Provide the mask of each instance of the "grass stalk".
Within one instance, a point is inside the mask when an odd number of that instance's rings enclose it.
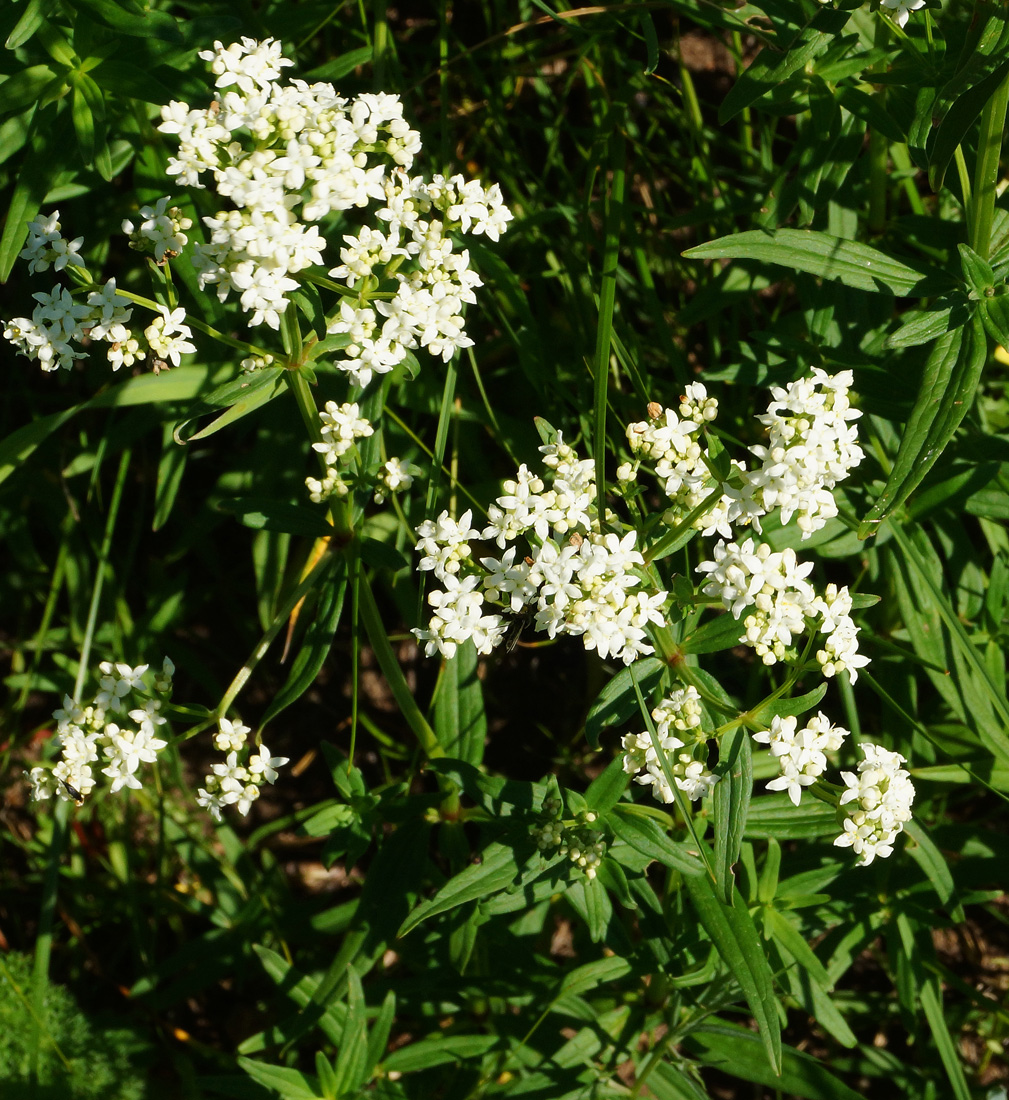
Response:
[[[623,130],[623,106],[616,103],[611,107],[608,167],[611,176],[604,230],[604,243],[596,343],[593,358],[594,384],[594,417],[593,446],[597,492],[597,507],[600,525],[605,517],[606,416],[610,350],[617,275],[626,172],[626,140]]]

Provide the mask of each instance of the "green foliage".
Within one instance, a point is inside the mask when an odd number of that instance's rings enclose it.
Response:
[[[6,216],[0,246],[6,323],[67,272],[30,275],[19,257],[33,216],[55,209],[97,282],[114,275],[139,317],[184,304],[197,353],[169,371],[109,370],[100,353],[53,375],[11,353],[0,433],[5,785],[13,821],[0,900],[6,937],[36,960],[5,954],[0,979],[0,1082],[48,1097],[157,1095],[318,1098],[703,1096],[984,1096],[1008,1029],[1000,992],[957,944],[976,943],[982,962],[1006,955],[1003,907],[1009,755],[1005,652],[1009,601],[1009,398],[1009,207],[1001,190],[1009,53],[1004,4],[928,4],[899,27],[892,10],[849,0],[661,1],[564,10],[534,1],[402,6],[206,0],[18,0],[0,12],[0,184]],[[497,181],[516,218],[500,241],[462,238],[484,283],[465,320],[474,344],[446,363],[419,350],[362,389],[341,371],[353,337],[326,331],[348,289],[323,267],[306,268],[276,333],[200,283],[189,253],[147,265],[129,250],[120,223],[169,193],[201,242],[223,199],[204,188],[174,190],[165,170],[178,142],[157,130],[159,106],[179,99],[203,110],[211,95],[201,51],[245,36],[282,38],[296,78],[334,82],[340,94],[396,92],[425,143],[423,170]],[[480,530],[503,481],[561,440],[593,465],[600,528],[638,539],[640,588],[670,593],[646,655],[627,666],[508,608],[507,643],[487,655],[468,640],[450,657],[424,657],[408,631],[426,626],[436,579],[415,567],[416,527],[446,510]],[[769,666],[742,640],[745,624],[701,588],[712,540],[697,529],[761,435],[767,386],[785,386],[815,369],[851,372],[864,462],[834,493],[839,513],[807,539],[777,515],[733,534],[814,561],[811,583],[850,588],[866,669],[824,679],[812,630]],[[163,652],[177,664],[168,745],[137,789],[83,799],[24,806],[22,770],[59,759],[49,714],[65,695],[90,699],[100,660],[158,667]],[[616,474],[631,459],[627,430],[701,381],[719,401],[718,418],[693,434],[704,450],[705,488],[677,511],[655,485]],[[890,857],[858,869],[836,839],[845,815],[839,769],[852,774],[868,742],[904,755],[916,788],[914,815]],[[195,804],[220,720],[241,717],[291,764],[242,819],[232,807],[218,823]],[[772,756],[750,735],[822,712],[852,731],[827,774],[794,805]],[[346,498],[308,499],[325,402],[356,401],[375,433],[355,440]],[[45,980],[51,954],[90,1006],[120,986],[160,1049],[141,1070],[130,1062],[137,1041]],[[659,745],[663,700],[692,688],[700,725],[670,731],[715,786],[691,801]],[[624,769],[628,735],[665,760],[666,803]],[[393,455],[422,469],[411,490],[374,502],[375,475]],[[354,213],[332,212],[319,223],[333,264]],[[392,275],[362,292],[388,300]],[[474,538],[474,559],[503,552]]]
[[[47,984],[41,1003],[33,999],[32,962],[29,956],[8,952],[0,962],[0,1079],[11,1095],[33,1095],[46,1100],[62,1097],[68,1100],[142,1100],[150,1095],[145,1080],[145,1072],[136,1059],[143,1049],[137,1033],[120,1022],[91,1018],[81,1009],[70,992],[59,985]]]

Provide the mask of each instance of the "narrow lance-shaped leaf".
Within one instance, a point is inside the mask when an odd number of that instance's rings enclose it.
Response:
[[[722,900],[731,905],[734,882],[732,868],[738,858],[753,785],[750,740],[746,730],[740,725],[731,736],[723,737],[721,746],[725,769],[713,792],[715,820],[714,833],[716,886]]]
[[[896,509],[920,483],[949,443],[970,407],[988,355],[987,337],[979,315],[975,314],[967,327],[947,334],[937,342],[929,359],[919,394],[900,445],[894,466],[879,499],[859,527],[858,534],[863,539],[874,533],[878,524]]]
[[[478,673],[478,656],[474,644],[470,641],[459,646],[454,657],[445,661],[436,698],[434,729],[439,742],[449,756],[474,764],[481,763],[487,727],[482,688]]]
[[[774,232],[751,230],[720,238],[687,250],[682,254],[689,259],[751,259],[838,281],[856,289],[877,292],[884,288],[895,295],[920,297],[932,294],[949,280],[909,265],[867,245],[816,231],[789,229],[780,229]]]
[[[36,111],[32,125],[32,132],[8,209],[0,245],[0,281],[5,283],[28,236],[28,226],[38,213],[52,182],[62,169],[60,158],[56,153],[57,140],[62,139],[62,126],[57,137],[52,132],[56,118],[56,106]]]
[[[817,12],[809,24],[800,31],[785,53],[766,46],[736,82],[719,108],[719,122],[723,125],[741,111],[798,72],[819,55],[825,52],[845,26],[852,12],[825,9]]]
[[[261,722],[261,727],[302,696],[314,682],[330,650],[343,607],[346,589],[346,563],[339,558],[335,569],[322,575],[323,588],[314,619],[295,658],[287,681],[274,698]]]
[[[685,879],[693,905],[706,932],[732,975],[739,984],[748,1005],[756,1021],[768,1060],[775,1074],[780,1075],[782,1066],[781,1038],[771,971],[751,917],[738,893],[734,893],[734,905],[726,905],[716,896],[714,884],[706,875]]]

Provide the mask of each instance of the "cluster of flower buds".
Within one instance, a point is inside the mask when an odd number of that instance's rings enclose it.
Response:
[[[635,783],[652,787],[653,797],[667,804],[675,801],[674,786],[692,800],[699,800],[707,796],[721,777],[709,771],[707,764],[708,748],[706,739],[701,729],[702,717],[700,695],[692,685],[675,690],[652,711],[656,733],[627,734],[623,739],[623,770],[635,778]]]
[[[168,744],[158,733],[167,720],[160,714],[162,704],[172,690],[173,663],[166,657],[159,672],[150,672],[148,664],[134,667],[124,663],[101,662],[99,689],[90,705],[84,706],[65,696],[62,707],[54,712],[61,755],[53,769],[37,766],[28,773],[35,800],[45,800],[53,795],[81,806],[98,784],[91,765],[105,763],[100,772],[110,779],[109,791],[113,794],[124,787],[138,789],[143,786],[137,774],[141,763],[155,763],[158,752]],[[136,728],[124,728],[114,719],[125,714]]]
[[[774,553],[767,544],[755,544],[751,538],[739,545],[719,540],[713,550],[713,559],[697,565],[697,571],[710,577],[701,590],[707,595],[717,597],[737,620],[746,611],[740,641],[754,648],[765,664],[774,664],[786,658],[796,637],[815,630],[826,637],[816,656],[823,673],[828,678],[846,670],[852,683],[857,680],[858,670],[868,663],[868,658],[858,653],[858,629],[850,615],[853,600],[846,586],[840,589],[830,584],[821,596],[806,578],[812,569],[812,562],[801,563],[792,549]]]
[[[565,856],[591,880],[595,877],[607,850],[607,845],[597,823],[598,815],[592,810],[583,810],[576,813],[572,821],[565,821],[561,819],[562,805],[560,798],[546,799],[543,806],[545,818],[542,824],[532,829],[531,834],[541,852],[548,853],[554,851],[561,856]]]
[[[859,746],[864,756],[856,773],[842,771],[841,776],[848,789],[840,796],[840,805],[847,807],[842,832],[833,843],[841,847],[851,847],[857,856],[859,865],[868,865],[877,857],[887,857],[892,853],[894,841],[912,815],[911,808],[915,793],[909,774],[900,766],[906,762],[902,755],[871,743],[864,743]]]

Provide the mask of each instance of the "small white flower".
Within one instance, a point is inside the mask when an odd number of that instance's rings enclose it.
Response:
[[[275,783],[278,775],[276,769],[288,763],[290,758],[272,757],[265,745],[259,745],[259,752],[250,757],[248,767],[249,774],[256,778],[260,777],[270,784]]]

